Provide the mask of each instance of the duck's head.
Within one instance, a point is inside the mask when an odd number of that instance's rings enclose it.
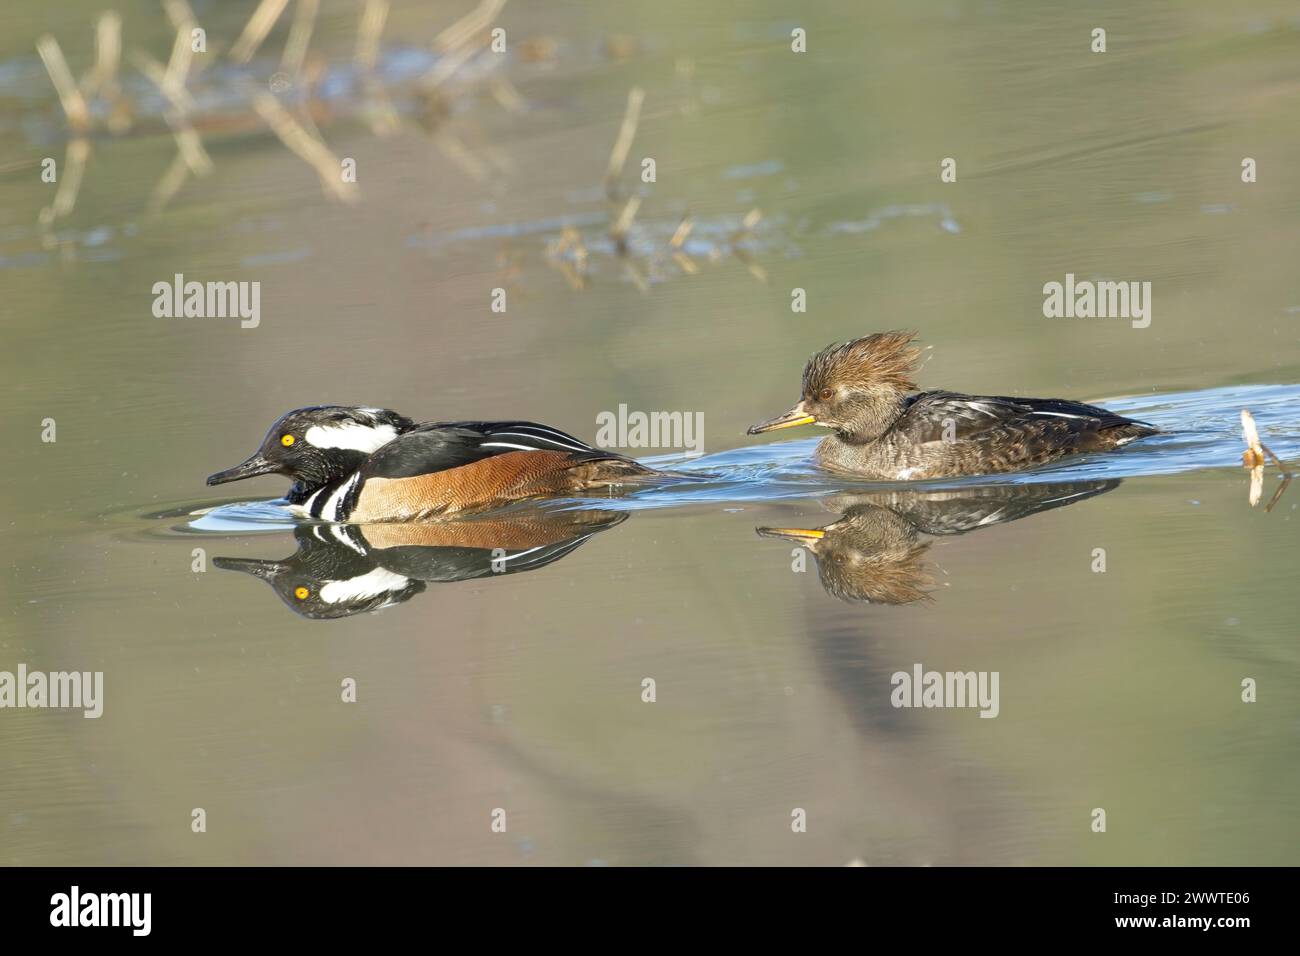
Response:
[[[244,572],[267,582],[289,608],[303,617],[319,620],[336,619],[383,609],[406,601],[425,590],[425,583],[384,567],[379,560],[382,554],[371,547],[359,529],[351,526],[300,525],[295,532],[298,548],[295,554],[279,561],[236,557],[213,557],[213,565],[221,569]]]
[[[891,331],[868,335],[846,343],[830,346],[810,359],[803,372],[801,400],[785,413],[748,429],[749,435],[806,424],[814,424],[834,429],[843,436],[870,439],[879,437],[899,415],[901,398],[918,387],[911,378],[921,358],[922,350],[910,344],[917,333],[910,331]]]
[[[207,477],[207,485],[215,485],[267,474],[284,475],[294,481],[296,490],[315,488],[355,471],[370,454],[413,426],[412,420],[388,409],[339,406],[316,406],[297,409],[285,414],[271,427],[257,451],[241,464]]]
[[[845,601],[903,605],[927,599],[929,589],[934,582],[925,558],[930,543],[920,541],[917,529],[903,516],[886,507],[860,505],[852,507],[838,520],[827,526],[812,529],[764,527],[755,529],[760,536],[783,539],[799,545],[814,555],[822,586],[828,593]]]

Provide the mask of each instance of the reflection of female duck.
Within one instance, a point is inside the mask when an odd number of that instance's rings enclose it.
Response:
[[[294,531],[299,549],[286,559],[273,560],[216,557],[212,562],[221,569],[243,571],[267,581],[296,614],[315,619],[332,619],[378,610],[403,602],[424,590],[427,582],[450,582],[534,570],[560,559],[595,534],[624,521],[626,513],[590,510],[557,512],[523,511],[498,518],[417,524],[331,525],[301,525]]]
[[[785,538],[799,543],[814,555],[823,589],[842,600],[905,605],[926,598],[933,581],[924,557],[930,545],[919,536],[957,535],[1066,505],[1113,489],[1119,480],[1087,482],[1002,485],[923,492],[915,491],[839,495],[826,500],[826,507],[844,512],[840,519],[821,528],[809,529],[763,527],[756,529],[761,536]]]

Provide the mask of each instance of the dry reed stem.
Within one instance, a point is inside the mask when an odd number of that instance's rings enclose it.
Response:
[[[627,253],[626,238],[641,204],[641,196],[633,195],[623,207],[610,229],[610,235],[619,248],[619,252],[624,255]]]
[[[280,62],[280,70],[297,79],[301,75],[318,15],[320,0],[296,0],[293,17]]]
[[[63,174],[50,209],[53,218],[63,218],[70,214],[74,208],[90,153],[91,148],[89,139],[79,136],[69,140],[67,146]]]
[[[461,139],[443,127],[434,135],[433,142],[442,153],[459,166],[468,175],[477,182],[486,182],[489,178],[489,169],[464,143]]]
[[[340,160],[322,141],[312,136],[279,102],[272,94],[255,89],[252,94],[253,107],[285,146],[314,168],[326,193],[342,201],[354,201],[358,198],[356,184],[342,181]]]
[[[37,40],[36,47],[54,86],[70,128],[74,134],[83,134],[90,129],[90,114],[85,100],[73,77],[58,41],[51,34],[44,34]]]
[[[238,63],[247,63],[265,40],[270,31],[283,13],[289,0],[262,0],[250,18],[240,36],[229,52],[230,59]]]
[[[150,213],[155,214],[161,211],[180,190],[189,176],[190,166],[185,156],[179,150],[177,155],[152,192],[147,208]]]
[[[431,45],[436,52],[448,52],[467,44],[489,28],[506,4],[506,0],[483,0],[472,11],[439,33]]]
[[[164,117],[172,131],[181,157],[191,171],[197,176],[206,176],[213,170],[213,164],[189,118],[195,108],[195,104],[184,84],[188,70],[188,59],[184,73],[164,68],[145,53],[135,52],[131,57],[140,70],[157,85],[169,103],[169,108],[164,111]],[[178,33],[178,39],[188,32],[183,28]]]
[[[612,189],[615,181],[622,172],[638,126],[641,108],[644,98],[644,89],[635,86],[629,92],[624,116],[608,161],[605,181],[607,194],[613,197]]]
[[[381,81],[375,73],[382,33],[390,10],[389,0],[366,0],[358,30],[357,46],[354,61],[363,75],[363,83],[368,103],[369,122],[373,133],[381,137],[390,136],[400,128],[400,117]]]

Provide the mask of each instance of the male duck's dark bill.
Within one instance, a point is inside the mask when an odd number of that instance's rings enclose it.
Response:
[[[291,569],[292,565],[282,561],[225,557],[217,557],[212,558],[214,566],[220,569],[227,570],[240,571],[264,580],[272,580],[277,574]]]
[[[802,401],[784,414],[762,423],[750,427],[746,433],[753,435],[779,429],[793,427],[806,424],[815,424],[816,420],[814,416],[808,413]]]
[[[206,481],[207,485],[211,486],[276,472],[280,466],[275,463],[268,461],[259,454],[255,454],[244,462],[229,469],[214,474],[208,477]]]

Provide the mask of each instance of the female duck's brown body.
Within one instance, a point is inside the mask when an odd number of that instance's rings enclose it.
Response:
[[[921,354],[911,343],[915,332],[876,333],[823,351],[810,360],[804,370],[802,398],[789,412],[749,429],[750,435],[803,424],[819,424],[835,431],[817,447],[817,463],[831,471],[880,480],[915,480],[1007,472],[1044,464],[1069,455],[1109,450],[1157,432],[1156,428],[1091,405],[1065,400],[966,395],[942,390],[918,392],[911,378]]]

